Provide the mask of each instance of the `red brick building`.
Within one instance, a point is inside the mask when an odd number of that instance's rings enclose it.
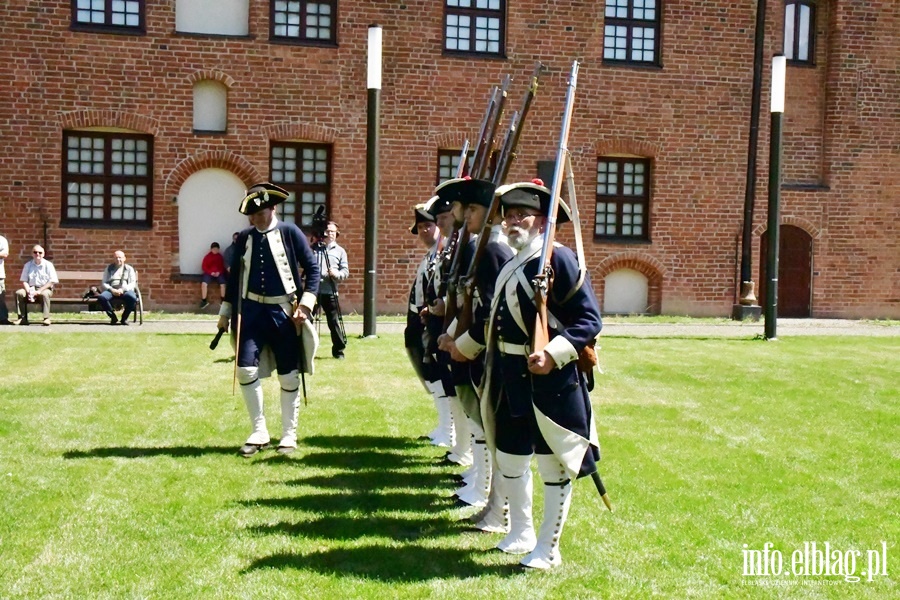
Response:
[[[341,295],[345,312],[362,309],[367,95],[366,52],[368,24],[384,27],[377,294],[379,312],[401,312],[420,251],[408,231],[412,205],[427,199],[466,139],[474,140],[492,86],[512,75],[508,108],[517,108],[537,60],[547,65],[508,180],[533,178],[555,156],[568,74],[573,58],[581,61],[570,140],[589,271],[606,311],[728,316],[738,294],[752,88],[756,3],[719,0],[617,0],[550,3],[533,0],[409,0],[405,2],[273,0],[25,0],[0,6],[0,65],[7,88],[0,101],[0,231],[11,243],[6,285],[13,287],[34,243],[42,243],[59,271],[100,271],[121,248],[138,269],[146,307],[187,308],[197,305],[199,262],[213,240],[227,246],[231,232],[244,224],[235,210],[246,187],[259,180],[279,181],[297,194],[288,215],[301,223],[322,203],[340,225],[353,272]],[[803,317],[900,317],[900,4],[894,0],[768,0],[752,254],[753,278],[759,286],[766,221],[770,58],[783,50],[789,58],[783,158],[781,307]],[[72,295],[93,282],[68,283]]]

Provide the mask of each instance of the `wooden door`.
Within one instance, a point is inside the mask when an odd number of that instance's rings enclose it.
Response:
[[[780,231],[778,279],[777,316],[784,317],[807,318],[811,315],[812,237],[800,227],[788,225],[782,225]],[[760,285],[759,304],[765,307],[767,277],[766,272],[768,239],[768,231],[761,236],[760,268]]]

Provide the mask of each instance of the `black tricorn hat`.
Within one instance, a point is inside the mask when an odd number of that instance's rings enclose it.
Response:
[[[428,201],[426,211],[434,217],[452,210],[452,201],[445,197],[443,198],[439,195],[434,196]]]
[[[440,184],[434,191],[437,195],[449,203],[459,202],[464,206],[470,204],[475,204],[490,208],[496,185],[489,181],[464,177],[465,178],[450,179]]]
[[[418,224],[425,222],[434,222],[435,218],[428,210],[430,201],[431,202],[437,197],[433,197],[429,202],[418,204],[414,207],[414,216],[415,220],[413,225],[408,230],[413,234],[418,234]]]
[[[264,209],[271,208],[283,202],[290,196],[288,191],[276,185],[269,182],[263,182],[254,185],[248,190],[239,208],[239,212],[246,215],[252,215]]]
[[[538,211],[548,217],[551,197],[551,191],[543,185],[543,180],[535,179],[529,182],[521,182],[498,187],[495,193],[500,196],[501,205],[504,210],[514,207],[524,207]],[[557,214],[557,225],[570,221],[567,209],[561,202]]]

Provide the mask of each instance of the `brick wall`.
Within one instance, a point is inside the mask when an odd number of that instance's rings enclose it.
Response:
[[[531,0],[508,3],[507,59],[474,60],[442,55],[442,3],[423,0],[391,3],[344,0],[339,3],[338,48],[281,45],[268,42],[268,2],[250,2],[250,35],[246,38],[176,35],[174,2],[147,2],[145,36],[107,35],[70,31],[70,1],[29,0],[0,6],[0,68],[9,91],[0,100],[0,230],[12,243],[7,269],[14,277],[35,242],[44,243],[59,270],[100,270],[119,247],[139,269],[147,307],[194,306],[198,284],[178,276],[178,186],[197,169],[214,166],[231,170],[248,185],[268,175],[268,140],[301,139],[333,143],[332,217],[339,222],[355,274],[341,292],[344,311],[362,310],[366,131],[366,27],[375,21],[384,27],[384,65],[381,113],[378,302],[380,312],[401,312],[420,251],[407,229],[411,205],[432,196],[437,148],[454,148],[475,137],[490,88],[506,73],[513,75],[509,106],[517,107],[537,59],[549,66],[529,117],[509,180],[534,177],[537,161],[554,159],[568,71],[573,58],[582,60],[570,139],[581,211],[586,220],[587,260],[599,293],[603,276],[618,265],[637,269],[649,278],[653,306],[662,313],[729,315],[737,286],[752,81],[754,3],[699,0],[663,1],[662,68],[622,68],[602,64],[602,2],[545,3]],[[784,183],[804,185],[783,192],[782,216],[814,230],[813,316],[900,316],[898,222],[900,182],[900,86],[898,80],[900,9],[894,0],[819,2],[815,68],[789,67],[784,160]],[[60,227],[61,131],[75,126],[122,127],[155,136],[153,227],[148,230]],[[596,157],[607,152],[652,157],[651,243],[598,243],[591,239]],[[768,138],[768,59],[781,48],[783,2],[769,0],[755,217],[754,278],[758,277],[759,236],[765,227]],[[202,78],[218,79],[228,87],[228,133],[219,137],[192,134],[192,84]],[[566,225],[559,238],[572,242]]]

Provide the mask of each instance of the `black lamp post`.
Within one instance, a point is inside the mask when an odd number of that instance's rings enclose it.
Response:
[[[739,302],[733,306],[732,320],[758,320],[761,312],[754,290],[754,283],[752,277],[752,237],[756,185],[757,157],[763,66],[764,59],[766,0],[757,0],[753,68],[753,81],[751,99],[750,127],[748,139],[748,156],[746,174],[744,209],[741,238],[740,281],[740,291]]]
[[[376,24],[371,24],[368,29],[367,78],[368,99],[367,108],[365,234],[364,318],[363,329],[363,337],[374,337],[376,333],[376,282],[379,158],[380,130],[380,99],[382,60],[382,28]]]
[[[768,341],[777,339],[776,334],[780,227],[780,201],[782,142],[782,129],[785,99],[786,57],[782,55],[776,55],[772,60],[770,151],[769,164],[767,233],[768,239],[766,273],[767,282],[765,308],[765,337]]]

